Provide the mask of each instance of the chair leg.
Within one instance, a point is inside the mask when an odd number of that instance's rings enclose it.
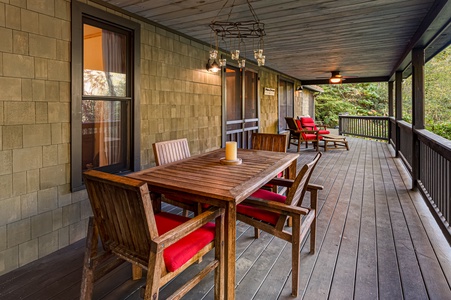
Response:
[[[258,228],[254,227],[254,238],[256,239],[260,238],[260,230]]]
[[[137,265],[133,264],[132,265],[132,280],[138,280],[142,278],[142,268]]]
[[[147,273],[146,284],[143,296],[144,300],[158,299],[159,293],[159,280],[160,282],[162,264],[164,263],[163,260],[162,253],[158,255],[152,252],[150,255]]]
[[[83,268],[82,279],[81,284],[80,299],[85,300],[90,300],[92,297],[93,288],[94,280],[94,268],[95,264],[94,264],[92,259],[95,255],[97,242],[97,237],[93,218],[90,216],[89,220],[85,252]]]
[[[301,245],[300,236],[300,226],[301,224],[300,219],[300,215],[293,217],[292,242],[292,296],[297,298],[299,291],[299,281],[300,261],[300,243]]]

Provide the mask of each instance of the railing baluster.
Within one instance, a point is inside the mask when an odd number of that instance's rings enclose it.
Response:
[[[364,137],[379,140],[385,140],[392,144],[396,143],[397,139],[396,135],[398,126],[400,135],[398,140],[400,145],[394,145],[399,151],[399,155],[412,176],[412,145],[414,136],[412,131],[415,131],[415,138],[418,137],[420,144],[419,171],[418,185],[422,193],[434,209],[436,217],[440,222],[445,232],[447,231],[451,241],[451,228],[449,223],[451,220],[451,142],[426,130],[416,130],[412,129],[412,125],[403,121],[396,121],[392,118],[388,117],[354,116],[339,116],[339,132],[343,134]]]

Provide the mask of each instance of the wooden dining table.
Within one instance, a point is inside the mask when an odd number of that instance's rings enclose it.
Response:
[[[225,149],[219,149],[210,152],[194,156],[168,164],[147,169],[127,175],[127,176],[147,182],[149,189],[152,193],[165,194],[177,194],[187,199],[216,206],[225,208],[225,241],[224,248],[226,260],[224,268],[225,276],[224,299],[235,299],[235,279],[236,205],[248,197],[281,172],[286,171],[287,178],[294,178],[296,174],[296,164],[299,154],[256,150],[238,149],[237,156],[242,160],[241,164],[234,165],[222,164],[219,160],[225,156]]]

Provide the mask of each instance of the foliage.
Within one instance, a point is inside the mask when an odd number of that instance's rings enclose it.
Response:
[[[387,83],[362,83],[360,84],[344,84],[323,86],[324,93],[319,94],[316,98],[315,106],[316,110],[315,115],[317,120],[321,120],[326,124],[333,127],[338,125],[338,115],[343,114],[365,116],[374,116],[387,115],[388,111],[387,92]]]
[[[388,115],[388,87],[387,83],[366,83],[364,84],[351,84],[329,85],[322,86],[324,93],[317,95],[315,107],[316,109],[316,119],[321,120],[330,126],[338,126],[338,114],[345,114],[363,116],[369,116],[373,115],[382,116]],[[425,127],[429,130],[450,140],[451,138],[451,45],[425,64]],[[403,81],[402,90],[402,94],[403,120],[410,123],[412,122],[412,83],[411,76]]]

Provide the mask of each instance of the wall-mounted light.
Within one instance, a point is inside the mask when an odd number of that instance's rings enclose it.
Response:
[[[303,90],[303,86],[301,85],[297,87],[296,90],[297,91],[302,91]]]

